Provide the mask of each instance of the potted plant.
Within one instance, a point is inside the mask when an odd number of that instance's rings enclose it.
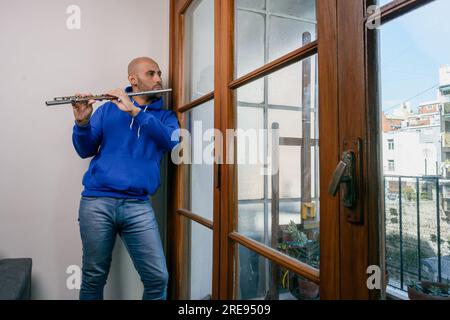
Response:
[[[447,279],[447,284],[440,283],[436,282],[426,281],[410,281],[408,284],[408,295],[410,300],[450,300],[450,285]]]
[[[304,233],[299,230],[298,226],[294,221],[290,221],[290,223],[283,232],[282,241],[279,245],[279,249],[288,255],[297,259],[302,262],[315,268],[319,268],[319,260],[320,252],[319,241],[309,239]],[[303,300],[313,300],[319,298],[319,286],[316,284],[296,274],[285,270],[282,276],[283,287],[288,287],[290,292],[297,298]]]

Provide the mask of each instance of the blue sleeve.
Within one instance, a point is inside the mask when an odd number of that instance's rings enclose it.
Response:
[[[103,106],[97,109],[92,116],[88,124],[84,126],[80,126],[75,123],[73,130],[72,140],[74,145],[75,149],[80,157],[84,159],[97,155],[100,145],[102,141],[103,133],[102,126],[103,110]]]
[[[165,151],[171,151],[179,142],[179,125],[177,117],[173,111],[167,111],[161,120],[157,119],[153,114],[147,113],[141,111],[135,118],[135,119],[141,128],[141,132],[150,136],[156,143],[158,147]]]

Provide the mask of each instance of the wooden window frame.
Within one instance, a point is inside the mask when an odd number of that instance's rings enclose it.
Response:
[[[172,186],[170,190],[174,196],[172,200],[169,204],[169,230],[168,234],[174,235],[175,239],[169,243],[168,256],[169,272],[173,275],[170,279],[169,286],[169,292],[171,297],[175,299],[186,299],[189,295],[188,291],[189,287],[188,282],[189,271],[183,261],[189,258],[188,253],[189,242],[181,241],[181,239],[185,239],[190,236],[187,221],[193,221],[209,229],[213,230],[213,272],[212,299],[216,298],[218,289],[216,285],[219,276],[218,271],[217,246],[218,246],[216,226],[213,222],[185,209],[184,204],[185,195],[182,188],[178,187],[183,185],[184,181],[186,166],[184,165],[177,166],[171,165],[173,175],[168,176]],[[214,99],[214,92],[211,92],[195,100],[185,104],[185,93],[183,88],[184,80],[184,61],[183,57],[184,49],[184,29],[185,13],[194,0],[182,0],[178,1],[170,0],[170,54],[169,83],[173,89],[174,93],[172,103],[177,114],[181,126],[185,128],[186,122],[186,113],[195,108]],[[216,189],[214,192],[214,213],[213,220],[217,222],[217,202],[218,193]],[[215,126],[217,126],[217,119],[215,119]],[[216,164],[214,170],[218,170]],[[214,179],[217,179],[216,174]]]
[[[220,248],[221,270],[219,299],[235,299],[235,279],[232,275],[237,271],[236,246],[240,245],[266,258],[280,266],[284,267],[314,282],[319,284],[320,275],[319,271],[303,263],[276,250],[236,232],[237,206],[237,179],[236,165],[223,164],[221,189],[226,196],[221,202],[221,217],[220,224],[221,244]],[[234,1],[226,0],[220,1],[220,19],[221,23],[219,43],[221,62],[216,74],[219,88],[217,92],[220,105],[221,129],[223,133],[228,129],[234,129],[236,115],[235,100],[236,89],[316,54],[318,50],[318,41],[314,41],[256,69],[236,79],[234,78],[235,60],[234,52],[235,44],[234,40],[235,28],[235,12]],[[224,144],[223,154],[228,154],[228,145]]]
[[[235,90],[249,83],[316,54],[319,59],[326,60],[325,55],[317,54],[320,45],[317,40],[293,51],[237,79],[234,79],[234,0],[215,0],[215,91],[184,105],[183,80],[183,68],[184,14],[193,0],[171,1],[171,18],[170,81],[175,93],[173,104],[182,124],[184,125],[184,113],[210,100],[215,98],[215,127],[224,132],[228,129],[234,129],[235,109]],[[336,269],[337,255],[331,252],[337,248],[321,246],[321,255],[333,262],[325,274],[327,279],[321,279],[319,271],[280,252],[246,237],[235,231],[236,197],[236,171],[234,165],[224,164],[219,167],[216,163],[215,170],[221,174],[215,174],[215,183],[220,185],[219,192],[215,192],[214,207],[214,223],[206,221],[199,216],[182,208],[183,194],[181,188],[175,187],[175,198],[171,206],[174,225],[173,230],[178,239],[182,239],[185,231],[180,215],[213,229],[214,236],[213,299],[231,299],[235,298],[233,273],[235,269],[235,247],[239,244],[276,263],[299,274],[316,283],[320,280],[332,287],[336,284]],[[179,298],[187,295],[180,288],[187,285],[180,280],[183,274],[182,260],[185,256],[186,247],[180,241],[175,241],[170,251],[176,258],[171,260],[175,263],[173,270],[177,281],[171,296]],[[319,13],[320,7],[333,8],[333,0],[318,1],[317,9],[318,20],[325,21],[330,18],[329,12]],[[336,237],[336,218],[327,224],[321,223],[321,230],[333,229],[330,235]],[[173,180],[178,186],[182,185],[183,167],[177,167]],[[336,49],[336,42],[333,40],[321,45],[323,52],[329,52]],[[332,23],[324,23],[317,29],[327,32],[335,28],[335,19],[331,19]],[[333,114],[319,111],[319,118],[325,120]],[[338,243],[331,240],[321,232],[320,241],[327,241],[331,243]],[[324,88],[335,93],[337,88],[335,84]],[[331,199],[329,207],[337,208],[338,201]],[[329,167],[322,172],[331,175],[334,168]],[[330,61],[325,61],[330,69],[336,68]],[[227,154],[227,144],[222,149],[223,154]],[[327,76],[337,74],[329,69]],[[321,183],[321,192],[325,192],[325,186]],[[321,101],[318,103],[331,103],[331,101]],[[319,74],[319,88],[322,81]],[[330,297],[336,296],[331,292]],[[330,292],[329,288],[323,292]]]
[[[325,197],[321,199],[322,214],[320,232],[321,248],[320,273],[277,251],[235,232],[236,196],[236,166],[227,164],[215,164],[214,185],[220,186],[214,190],[214,216],[212,222],[182,208],[183,193],[181,187],[184,175],[182,166],[175,168],[171,183],[175,199],[170,203],[169,234],[174,234],[177,239],[182,239],[186,232],[181,219],[187,218],[213,230],[213,299],[234,299],[235,248],[238,243],[278,264],[321,284],[321,299],[355,298],[380,298],[380,291],[368,291],[360,282],[368,278],[364,266],[379,263],[384,251],[379,216],[368,212],[380,213],[379,192],[380,184],[374,183],[380,176],[378,93],[377,33],[364,27],[369,18],[365,13],[366,6],[373,4],[373,0],[319,0],[316,4],[318,36],[317,40],[234,80],[234,0],[214,0],[215,10],[215,40],[214,91],[188,104],[183,104],[183,40],[184,14],[193,0],[171,0],[171,25],[170,72],[169,81],[175,93],[172,102],[183,126],[187,111],[214,99],[215,127],[224,132],[228,129],[234,129],[235,117],[235,89],[317,53],[319,66],[319,121],[328,125],[319,127],[319,136],[328,138],[321,140],[320,173],[320,194],[325,195],[336,165],[344,148],[342,142],[345,138],[364,137],[362,190],[364,195],[358,209],[363,211],[364,226],[353,226],[346,224],[346,210],[337,198]],[[182,241],[171,241],[169,248],[169,265],[176,281],[171,286],[171,296],[177,299],[184,296],[187,292],[182,292],[183,260],[186,247]],[[381,24],[386,23],[431,2],[433,0],[395,0],[381,8]],[[347,114],[355,102],[360,106],[350,119]],[[358,79],[357,85],[351,89],[348,85],[348,78]],[[226,155],[228,146],[224,144],[222,152]],[[354,252],[358,256],[357,260],[352,259]],[[327,149],[327,158],[321,153]],[[328,132],[338,132],[334,137]]]

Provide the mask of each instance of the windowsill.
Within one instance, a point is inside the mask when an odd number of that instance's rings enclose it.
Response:
[[[387,300],[409,300],[408,294],[405,292],[395,288],[388,286],[386,292],[386,296]]]

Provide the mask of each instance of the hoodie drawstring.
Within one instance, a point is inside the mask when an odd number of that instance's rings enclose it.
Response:
[[[140,134],[141,126],[139,126],[137,134],[138,136],[138,140],[140,138]],[[147,110],[149,106],[149,105],[147,105],[144,110],[144,112],[145,114]],[[134,121],[134,118],[133,119]]]
[[[132,130],[134,123],[134,119],[135,121],[134,117],[132,117],[130,125],[130,130]],[[140,136],[140,131],[141,127],[139,126],[137,134],[137,137],[139,140]],[[147,110],[149,106],[150,105],[147,105],[144,110],[143,112],[145,113]]]

